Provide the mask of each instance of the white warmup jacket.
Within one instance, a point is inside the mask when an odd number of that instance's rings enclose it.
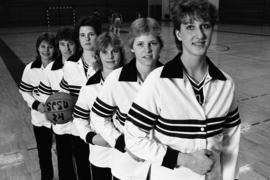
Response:
[[[46,118],[44,113],[40,113],[37,109],[39,104],[41,103],[40,96],[39,91],[38,93],[38,88],[40,81],[43,77],[44,73],[44,68],[42,65],[41,60],[36,59],[38,60],[33,61],[26,65],[26,66],[23,73],[21,83],[20,81],[19,91],[23,98],[31,109],[31,121],[33,125],[39,127],[44,126],[50,128],[51,128],[51,124]]]
[[[238,178],[238,170],[237,161],[239,148],[240,134],[240,119],[235,98],[235,86],[231,77],[220,70],[207,58],[207,62],[210,67],[203,86],[204,100],[202,105],[199,104],[196,98],[191,85],[188,79],[183,72],[184,67],[180,59],[180,53],[171,61],[166,64],[162,67],[155,70],[148,76],[130,109],[125,126],[125,137],[127,148],[133,153],[139,157],[152,163],[150,180],[162,180],[166,179],[171,180],[233,180]],[[192,153],[202,149],[207,149],[213,152],[217,160],[210,174],[206,175],[200,175],[185,167],[176,167],[178,153]],[[148,138],[149,131],[153,131],[153,138]]]
[[[82,86],[81,90],[80,91],[79,96],[74,109],[74,115],[73,113],[74,118],[73,122],[75,125],[78,131],[80,136],[85,142],[89,144],[90,152],[89,161],[94,165],[98,167],[110,168],[111,158],[113,149],[111,148],[99,146],[92,143],[92,139],[96,134],[95,130],[92,124],[92,122],[90,118],[90,111],[95,100],[97,96],[101,89],[104,82],[101,71],[97,71],[94,75],[89,78],[85,86]]]
[[[70,57],[65,63],[63,70],[63,78],[60,83],[61,90],[59,91],[68,93],[76,97],[78,97],[81,87],[87,83],[88,78],[92,76],[92,75],[98,70],[94,67],[89,66],[86,73],[85,72],[82,59],[81,58],[82,53],[80,53]],[[72,123],[71,130],[71,134],[75,136],[79,136],[79,134],[77,130],[75,125]]]
[[[62,59],[60,58],[52,62],[47,65],[44,71],[44,75],[39,85],[38,90],[40,94],[40,98],[43,103],[45,103],[49,96],[56,92],[57,92],[61,89],[60,87],[60,83],[63,77],[63,66]],[[56,133],[57,135],[70,134],[71,132],[71,128],[72,122],[68,122],[64,124],[52,124],[52,128],[55,134]]]
[[[103,136],[104,139],[114,148],[112,164],[112,174],[118,178],[123,179],[136,179],[134,178],[142,179],[146,179],[149,170],[150,164],[149,162],[138,162],[133,159],[125,150],[124,133],[124,124],[126,119],[127,113],[131,105],[133,100],[137,94],[138,90],[141,88],[142,82],[137,76],[136,61],[134,58],[133,60],[121,68],[115,70],[108,75],[101,91],[92,108],[90,115],[92,121],[96,131]],[[114,121],[112,121],[112,118],[115,114],[116,116]],[[160,63],[157,64],[161,65]]]

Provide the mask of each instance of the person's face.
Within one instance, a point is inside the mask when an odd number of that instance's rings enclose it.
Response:
[[[161,47],[161,45],[156,36],[155,36],[151,34],[142,34],[134,39],[133,46],[133,47],[131,50],[134,54],[137,62],[143,65],[152,66],[159,58]]]
[[[112,47],[110,43],[107,48],[105,50],[101,51],[100,51],[99,55],[101,60],[102,65],[104,69],[108,69],[112,70],[117,68],[119,67],[121,58],[120,49]]]
[[[55,50],[53,45],[52,45],[46,41],[42,41],[39,46],[38,49],[38,51],[42,60],[52,60],[53,56]]]
[[[186,22],[187,23],[182,23],[180,27],[180,31],[177,30],[175,33],[178,40],[182,41],[183,53],[187,53],[192,55],[199,56],[205,55],[209,46],[210,45],[213,31],[213,27],[210,22],[206,22],[202,20],[196,20],[196,19],[192,21],[188,18]]]
[[[83,49],[84,50],[88,51],[92,51],[94,49],[95,41],[97,37],[97,35],[93,27],[89,26],[81,26],[79,30],[79,38],[80,44]]]
[[[75,54],[76,50],[76,45],[74,41],[70,40],[60,40],[58,46],[59,44],[59,49],[61,54],[64,59],[67,59],[74,54]]]

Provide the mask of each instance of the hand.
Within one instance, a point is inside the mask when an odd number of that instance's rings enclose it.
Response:
[[[217,159],[219,159],[219,154],[214,151],[212,153],[208,154],[208,157],[214,162],[212,166],[211,170],[208,171],[205,175],[206,180],[218,179],[216,178],[217,174],[215,168],[216,170],[216,165],[215,167]],[[211,152],[210,150],[209,152]]]
[[[111,147],[103,138],[101,135],[97,134],[93,137],[92,143],[93,141],[93,144],[104,147]]]
[[[212,169],[215,163],[216,159],[213,153],[213,152],[210,151],[206,149],[202,149],[193,153],[186,154],[182,153],[179,153],[177,161],[177,165],[184,166],[199,174],[204,175],[207,173],[211,172]]]
[[[39,112],[44,113],[45,111],[45,105],[43,103],[39,103],[38,108],[37,108]]]
[[[135,155],[130,151],[126,148],[125,149],[125,150],[135,161],[140,162],[144,162],[145,160],[140,158]]]

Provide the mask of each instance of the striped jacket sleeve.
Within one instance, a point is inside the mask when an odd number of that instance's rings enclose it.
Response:
[[[60,89],[61,87],[60,91],[62,92],[69,93],[70,95],[69,85],[67,81],[66,81],[64,77],[63,77],[60,83]]]
[[[81,87],[82,86],[76,85],[71,85],[68,81],[65,76],[65,73],[64,76],[61,81],[60,84],[60,89],[61,87],[60,91],[63,92],[68,93],[74,96],[78,97]]]
[[[155,124],[156,121],[159,116],[159,95],[157,89],[155,86],[155,78],[152,72],[147,78],[144,83],[133,103],[131,108],[129,111],[127,120],[125,124],[125,138],[127,149],[128,149],[137,156],[142,159],[148,160],[152,163],[174,169],[177,160],[173,160],[176,155],[177,157],[178,152],[169,148],[165,145],[152,138],[150,138],[151,130]]]
[[[74,96],[78,97],[81,87],[81,85],[78,85],[74,84],[74,80],[72,81],[71,81],[74,75],[75,76],[77,75],[72,73],[72,68],[69,68],[74,64],[68,64],[66,63],[63,68],[63,77],[60,83],[60,91],[63,92],[70,94]]]
[[[34,98],[33,93],[33,91],[37,88],[33,86],[31,82],[31,78],[32,74],[31,73],[30,64],[28,64],[25,68],[23,73],[21,81],[19,87],[19,91],[23,98],[26,102],[28,106],[29,107],[33,109],[37,110],[37,108],[40,102]]]
[[[69,72],[68,71],[67,63],[66,62],[63,68],[63,77],[61,81],[60,82],[60,92],[62,92],[69,93],[70,95],[69,85],[67,79],[66,79]]]
[[[113,147],[121,151],[124,151],[124,138],[122,134],[115,126],[112,120],[114,114],[116,109],[115,97],[113,92],[115,91],[114,87],[117,82],[117,78],[114,77],[114,73],[112,72],[106,79],[106,80],[103,85],[98,96],[95,101],[91,110],[90,117],[93,124],[94,128],[96,131],[98,133]]]
[[[48,97],[52,94],[52,90],[51,86],[48,76],[47,68],[44,72],[44,75],[38,87],[39,95],[40,93],[40,98],[41,102],[45,103]]]
[[[229,112],[226,118],[223,135],[224,139],[223,140],[223,150],[221,156],[221,163],[223,179],[225,180],[238,179],[239,174],[238,159],[239,148],[241,128],[240,124],[241,122],[235,98],[234,98]]]
[[[81,139],[83,139],[86,143],[90,143],[93,141],[87,142],[86,138],[88,133],[93,132],[92,135],[93,137],[95,134],[91,129],[89,122],[90,110],[89,105],[88,103],[90,98],[91,92],[87,92],[85,88],[85,86],[83,86],[80,91],[79,96],[74,108],[73,117],[73,123],[75,124],[76,128],[78,131]]]

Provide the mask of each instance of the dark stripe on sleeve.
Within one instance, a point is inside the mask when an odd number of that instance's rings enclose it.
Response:
[[[119,108],[120,107],[116,107],[116,112],[119,117],[124,120],[125,118],[126,120],[127,114],[121,112]]]
[[[238,125],[241,123],[240,116],[238,110],[238,108],[235,109],[235,110],[227,114],[229,115],[227,117],[226,120],[224,127],[226,128],[230,128]]]
[[[150,131],[151,129],[151,127],[150,127],[138,122],[139,121],[135,121],[132,117],[128,116],[127,119],[127,121],[129,121],[142,130],[146,132]]]
[[[90,110],[84,109],[76,105],[75,104],[73,115],[74,118],[81,118],[87,120],[89,119]]]
[[[78,96],[81,88],[81,86],[69,85],[68,84],[68,89],[70,93],[70,94],[74,94],[74,95]]]
[[[240,124],[241,124],[241,122],[240,118],[238,119],[234,122],[229,124],[225,124],[225,128],[229,128],[237,126]]]
[[[92,109],[90,110],[96,113],[98,115],[102,117],[111,117],[113,115],[115,108],[115,107],[110,106],[105,103],[98,98],[97,98],[93,105]]]
[[[131,109],[129,111],[127,120],[128,120],[138,127],[145,131],[149,131],[154,125],[155,124],[158,117],[158,116],[146,110],[134,103],[133,102]]]
[[[40,84],[38,88],[38,91],[43,94],[47,95],[51,95],[52,94],[52,90],[51,87],[45,85],[44,83],[40,82]]]
[[[116,117],[117,122],[118,120],[119,122],[123,127],[125,124],[125,120],[120,119],[118,115]]]
[[[126,121],[127,115],[123,113],[121,113],[119,108],[117,106],[116,111],[116,119],[122,124],[120,125],[124,125],[125,121]]]
[[[19,88],[21,90],[25,92],[32,92],[33,90],[33,86],[24,82],[21,81]]]
[[[234,115],[234,114],[238,113],[238,107],[236,107],[236,109],[230,112],[229,112],[227,116],[229,117]]]
[[[177,133],[178,132],[182,133],[187,132],[201,132],[201,128],[205,128],[207,132],[208,131],[212,131],[215,130],[222,129],[224,124],[225,118],[226,117],[208,119],[204,120],[187,119],[183,120],[171,119],[167,119],[160,117],[156,122],[156,126],[162,129]]]
[[[58,90],[53,90],[52,88],[52,93],[55,93],[60,91]]]
[[[132,106],[133,108],[145,115],[149,117],[149,118],[156,119],[158,118],[158,115],[152,113],[146,110],[135,103],[133,103]]]
[[[68,83],[63,79],[65,78],[63,78],[60,83],[60,87],[65,90],[68,91],[69,91],[69,89],[68,86],[69,88]]]
[[[168,136],[176,138],[180,138],[193,139],[203,139],[207,138],[207,136],[206,132],[200,133],[195,133],[179,132],[180,133],[167,131],[166,130],[159,128],[161,127],[155,126],[156,131],[157,131],[162,134]]]
[[[114,110],[116,108],[114,107],[109,105],[104,102],[98,98],[96,98],[96,102],[97,102],[101,105],[110,110]]]

